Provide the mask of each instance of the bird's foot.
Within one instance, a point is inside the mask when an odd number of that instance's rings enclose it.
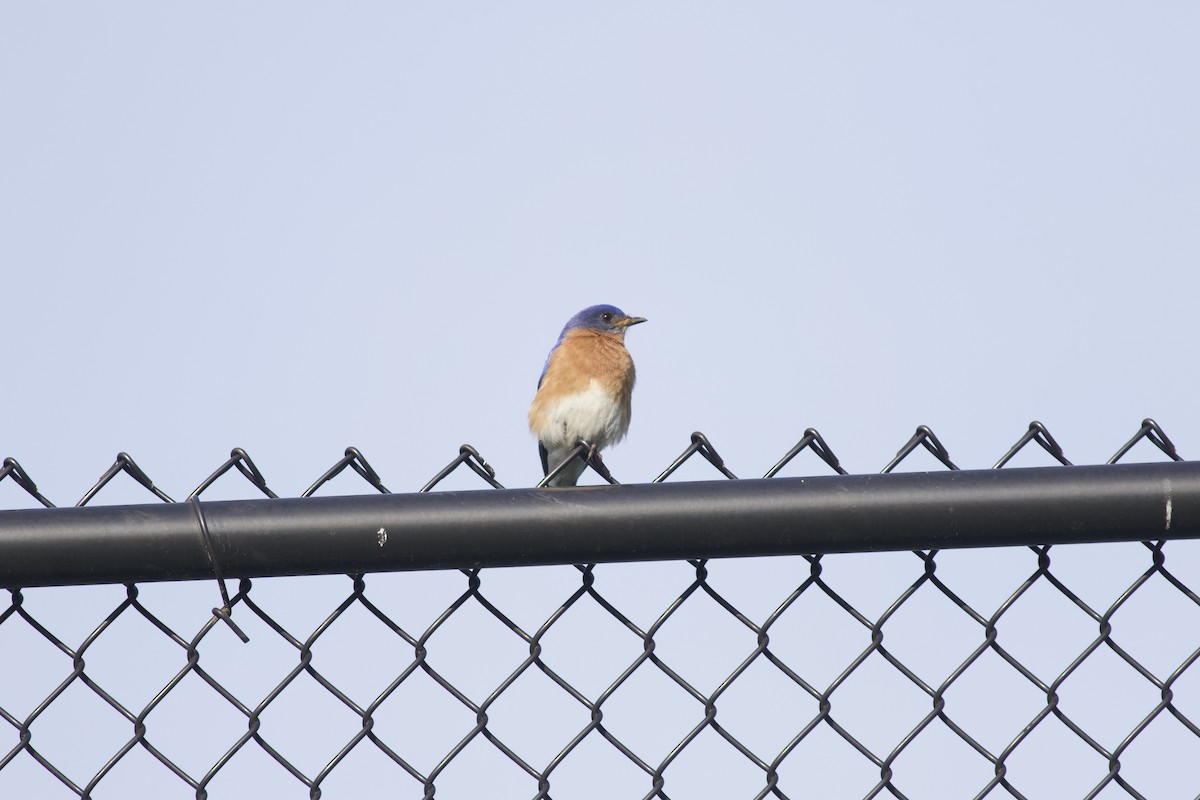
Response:
[[[619,483],[613,477],[604,463],[597,445],[580,439],[578,446],[585,449],[583,456],[587,465],[591,466],[602,478],[611,484]]]

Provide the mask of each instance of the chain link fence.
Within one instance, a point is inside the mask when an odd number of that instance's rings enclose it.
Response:
[[[1196,797],[1200,735],[1200,600],[1200,544],[1183,540],[1108,544],[705,560],[241,580],[216,610],[210,581],[11,589],[0,620],[0,797],[337,797],[488,798]],[[847,474],[821,435],[810,428],[764,477],[799,469],[792,460],[808,452],[822,471]],[[302,494],[310,497],[348,469],[371,491],[389,492],[361,451],[352,448]],[[1108,463],[1144,452],[1179,461],[1175,446],[1157,424],[1148,419]],[[124,453],[76,505],[98,502],[116,475],[128,475],[159,501],[174,502]],[[239,474],[265,497],[277,497],[248,454],[238,449],[191,494],[198,498],[225,474]],[[473,447],[466,446],[420,490],[433,492],[449,474],[466,469],[485,486],[499,487],[494,470]],[[0,500],[52,504],[11,457],[0,467]],[[1003,469],[1020,450],[1035,443],[1057,464],[1071,464],[1047,428],[1036,421],[994,466]],[[933,432],[922,426],[883,469],[888,473],[922,447],[950,470],[958,468]],[[657,482],[697,455],[723,477],[735,479],[711,442],[698,433]]]

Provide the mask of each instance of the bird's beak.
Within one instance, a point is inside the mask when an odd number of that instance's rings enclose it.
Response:
[[[624,328],[641,323],[646,322],[646,318],[638,317],[625,316],[616,320],[612,323],[615,327]]]

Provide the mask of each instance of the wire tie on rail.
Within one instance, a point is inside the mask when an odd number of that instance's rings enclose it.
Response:
[[[192,495],[188,500],[195,512],[199,525],[202,543],[211,568],[217,581],[219,590],[223,605],[219,608],[212,608],[213,614],[224,621],[243,643],[249,643],[249,638],[231,618],[231,602],[226,588],[223,574],[216,558],[206,520],[198,497]]]

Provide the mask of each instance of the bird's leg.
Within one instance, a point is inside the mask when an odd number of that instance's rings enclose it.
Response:
[[[596,444],[580,440],[578,445],[587,449],[584,455],[586,463],[590,466],[605,480],[612,484],[617,483],[616,479],[610,473],[603,461],[598,448]]]

